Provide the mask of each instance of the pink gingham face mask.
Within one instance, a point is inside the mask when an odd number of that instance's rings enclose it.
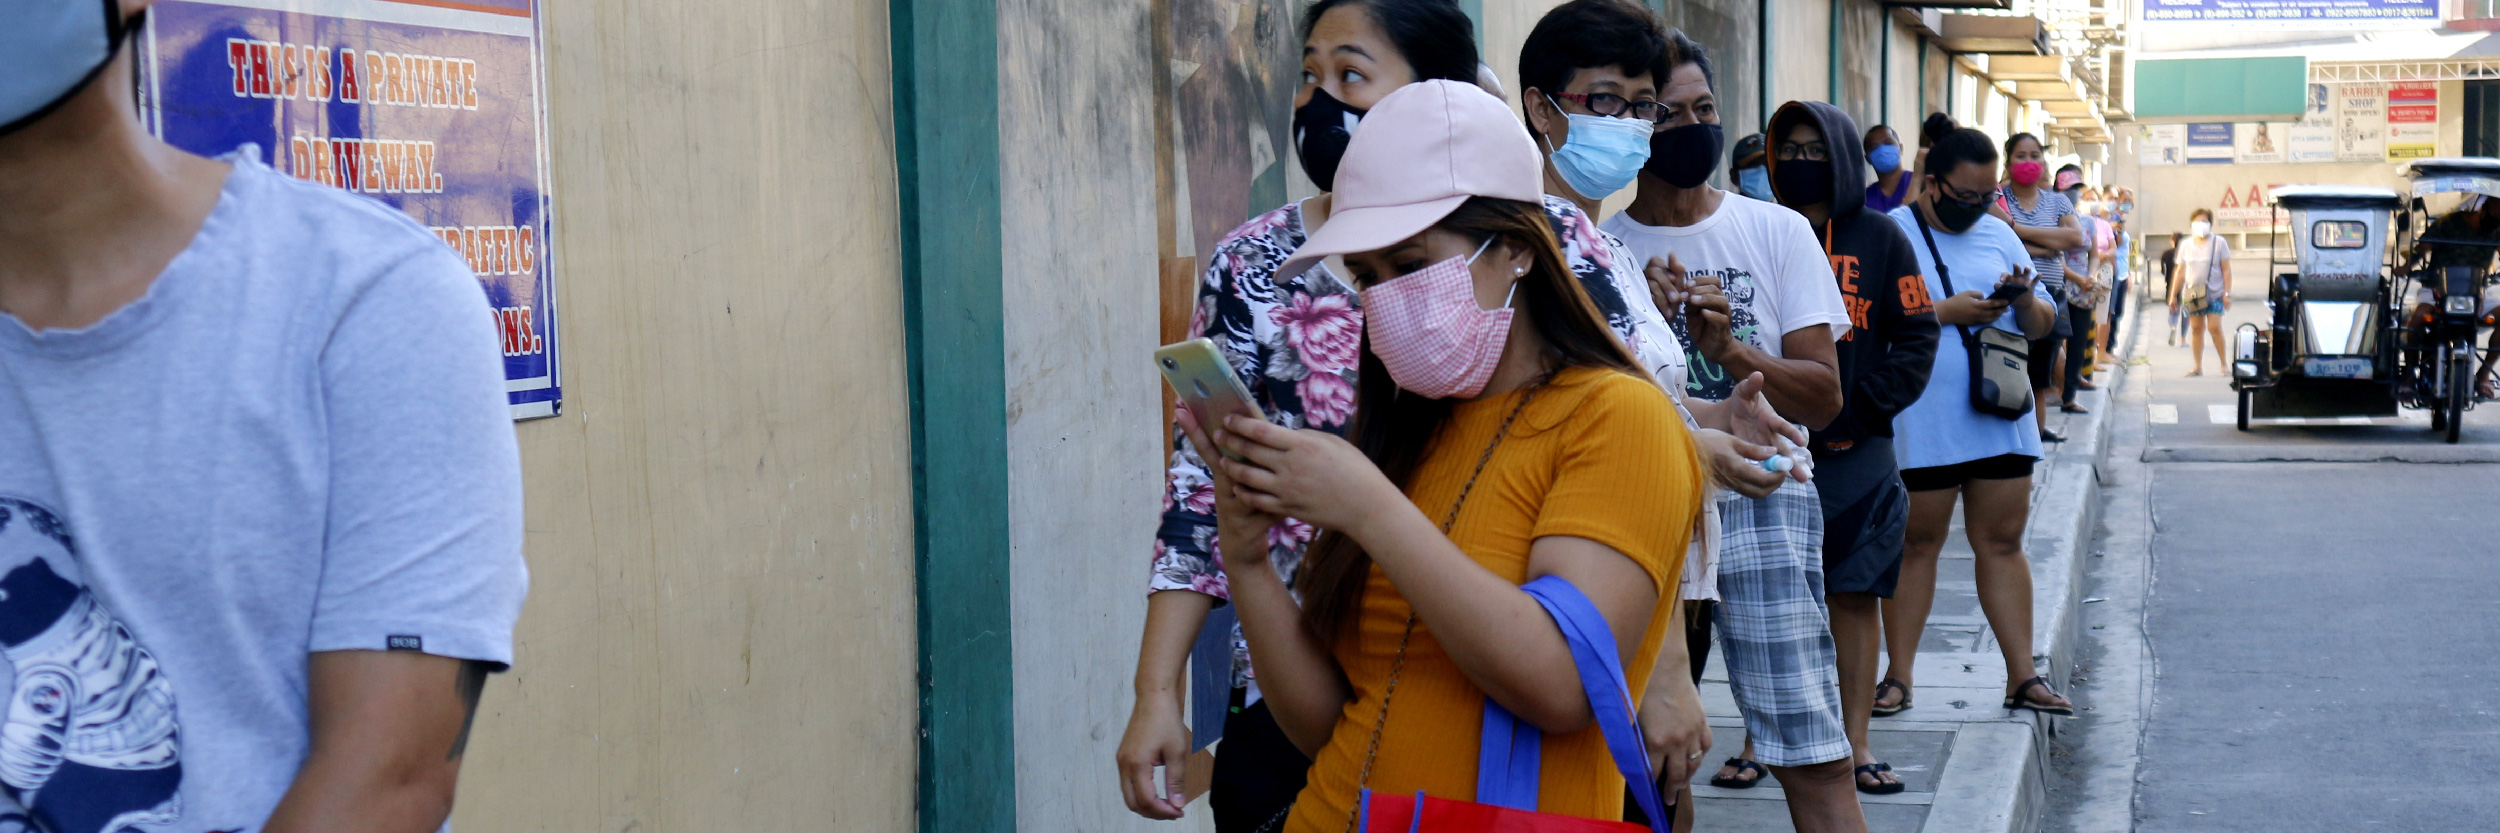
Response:
[[[1431,398],[1473,398],[1487,386],[1500,358],[1514,316],[1508,296],[1500,309],[1480,309],[1474,293],[1471,264],[1493,242],[1489,238],[1472,256],[1446,259],[1419,271],[1372,286],[1361,293],[1370,345],[1400,389]]]

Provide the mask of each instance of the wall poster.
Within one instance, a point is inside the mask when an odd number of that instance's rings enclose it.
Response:
[[[2395,82],[2387,88],[2385,152],[2388,161],[2431,157],[2434,153],[2437,137],[2438,111],[2437,82]]]
[[[2336,131],[2335,138],[2335,160],[2340,161],[2384,162],[2386,86],[2381,84],[2342,84],[2334,86]]]
[[[2335,134],[2334,93],[2329,85],[2314,83],[2309,85],[2306,108],[2301,118],[2290,126],[2285,160],[2296,163],[2331,162],[2335,160]]]
[[[141,46],[143,117],[161,139],[194,153],[217,155],[251,144],[270,167],[306,180],[368,196],[414,217],[465,258],[482,282],[503,346],[509,403],[515,420],[557,415],[561,391],[546,165],[546,134],[534,0],[165,0],[151,8]]]
[[[2232,162],[2235,154],[2234,123],[2193,123],[2186,125],[2186,138],[2185,161],[2190,164],[2228,164]]]
[[[2260,122],[2256,123],[2242,123],[2235,126],[2233,160],[2239,163],[2280,163],[2285,161],[2291,126],[2288,122],[2275,123]]]
[[[2144,138],[2139,147],[2139,162],[2143,165],[2177,165],[2185,162],[2184,149],[2186,142],[2186,124],[2155,124],[2144,126]]]

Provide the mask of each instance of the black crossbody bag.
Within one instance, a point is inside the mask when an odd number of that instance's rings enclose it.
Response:
[[[2029,342],[2024,336],[1992,326],[1981,326],[1975,334],[1969,326],[1955,325],[1962,335],[1970,370],[1970,398],[1974,409],[1983,414],[2011,420],[2028,414],[2034,406],[2028,367]],[[1945,289],[1946,299],[1957,294],[1947,268],[1924,217],[1914,207],[1912,211]]]

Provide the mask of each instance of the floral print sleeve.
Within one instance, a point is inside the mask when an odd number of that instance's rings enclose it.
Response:
[[[1342,432],[1354,411],[1354,381],[1362,322],[1355,293],[1323,265],[1290,279],[1277,280],[1275,270],[1306,238],[1298,202],[1249,220],[1216,243],[1199,283],[1190,331],[1213,341],[1238,374],[1260,408],[1279,424]],[[1190,590],[1229,600],[1213,512],[1212,479],[1196,449],[1175,428],[1149,591]],[[1271,557],[1289,584],[1315,529],[1297,519],[1287,519],[1270,532]]]
[[[1621,241],[1599,229],[1596,223],[1565,198],[1547,195],[1544,205],[1574,272],[1615,331],[1631,349],[1639,363],[1673,391],[1680,389],[1685,371],[1685,351],[1651,298],[1642,265],[1634,260]]]

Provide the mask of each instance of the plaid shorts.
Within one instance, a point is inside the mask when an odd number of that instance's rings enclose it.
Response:
[[[1845,758],[1852,752],[1842,724],[1834,642],[1830,635],[1822,569],[1822,505],[1813,485],[1789,482],[1767,498],[1756,500],[1723,494],[1718,505],[1724,523],[1718,582],[1721,597],[1714,620],[1733,695],[1743,716],[1759,762],[1774,766],[1804,766]]]

